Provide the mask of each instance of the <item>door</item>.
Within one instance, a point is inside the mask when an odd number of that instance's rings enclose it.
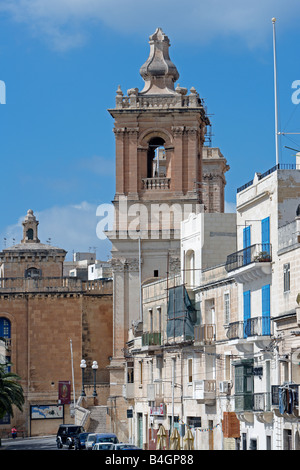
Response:
[[[250,290],[244,292],[243,296],[244,304],[243,309],[244,307],[244,325],[243,323],[244,329],[244,338],[247,338],[251,333],[251,294]]]
[[[142,413],[138,413],[137,416],[137,426],[138,442],[137,444],[139,448],[143,448],[143,417]]]
[[[269,216],[261,221],[261,241],[262,245],[261,249],[262,253],[270,255],[270,225]]]
[[[270,285],[266,285],[262,287],[262,335],[270,335]]]
[[[251,251],[250,247],[251,243],[251,235],[250,226],[248,226],[243,229],[243,265],[246,265],[250,263],[251,261]]]

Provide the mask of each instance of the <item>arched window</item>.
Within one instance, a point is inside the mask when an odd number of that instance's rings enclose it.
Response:
[[[163,139],[159,137],[153,137],[149,142],[147,157],[147,178],[162,177],[166,177],[166,158],[164,145],[165,143]]]
[[[27,278],[36,279],[41,277],[41,270],[38,269],[34,267],[30,267],[32,268],[28,268],[25,272],[25,278]]]
[[[193,250],[188,250],[185,256],[185,268],[186,272],[185,277],[187,286],[191,287],[195,286],[195,254]]]
[[[11,337],[11,325],[10,321],[6,318],[4,317],[0,317],[0,338],[6,339],[10,339]]]
[[[28,240],[33,240],[33,237],[34,233],[32,228],[29,228],[26,232],[26,236]]]

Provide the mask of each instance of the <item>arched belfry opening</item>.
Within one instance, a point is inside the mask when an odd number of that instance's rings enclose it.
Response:
[[[147,178],[153,178],[166,177],[167,168],[166,167],[166,160],[165,141],[160,137],[154,137],[149,141],[149,145],[147,153]]]

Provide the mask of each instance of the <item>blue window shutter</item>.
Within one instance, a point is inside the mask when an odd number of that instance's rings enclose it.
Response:
[[[268,253],[270,253],[270,218],[268,217],[261,221],[261,235],[262,251],[264,251]]]
[[[270,335],[270,285],[266,285],[262,287],[262,334],[265,335]]]
[[[250,322],[251,314],[251,294],[250,289],[249,291],[245,291],[243,295],[244,299],[244,337],[250,336],[249,335],[251,326]]]
[[[250,226],[248,226],[243,229],[243,248],[246,248],[250,246],[251,244],[251,237]]]
[[[246,265],[250,263],[251,261],[251,249],[252,248],[246,249],[251,246],[251,237],[250,226],[248,226],[243,229],[243,265]]]
[[[0,317],[0,337],[5,338],[11,338],[11,326],[10,321],[3,317]]]

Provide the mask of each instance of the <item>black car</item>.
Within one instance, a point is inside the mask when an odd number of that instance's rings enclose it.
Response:
[[[75,443],[74,445],[76,450],[85,449],[85,443],[87,438],[89,434],[88,432],[84,432],[75,436]]]
[[[64,444],[65,445],[70,449],[74,447],[75,443],[75,439],[77,435],[84,432],[84,430],[82,426],[75,425],[69,424],[63,424],[65,425],[60,425],[58,430],[57,433],[56,439],[57,445],[58,448],[62,448]]]

